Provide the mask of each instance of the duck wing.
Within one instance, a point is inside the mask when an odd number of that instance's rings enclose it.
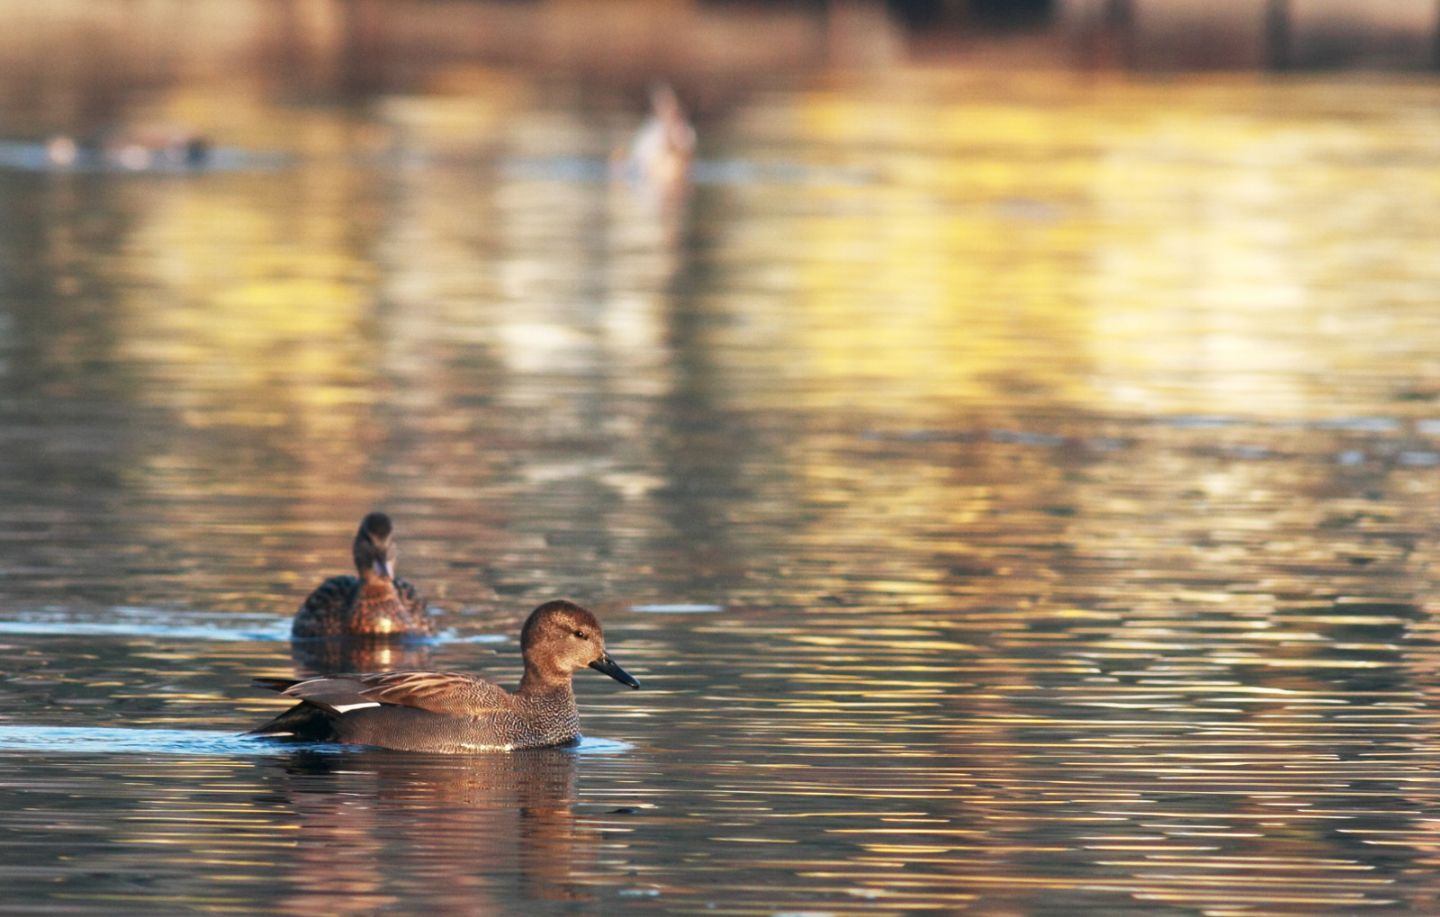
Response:
[[[351,710],[384,705],[416,708],[443,715],[468,716],[509,708],[511,695],[498,685],[467,673],[447,672],[391,672],[326,676],[298,681],[272,678],[255,679],[255,683],[341,715]]]
[[[412,583],[402,578],[395,578],[393,581],[396,592],[403,604],[409,608],[423,613],[428,606],[419,590]]]
[[[399,578],[393,580],[396,592],[402,604],[409,614],[413,616],[413,626],[421,630],[428,635],[434,633],[434,622],[429,613],[428,604],[421,593],[407,580]]]
[[[355,599],[361,584],[358,576],[342,575],[329,578],[311,592],[299,609],[292,625],[292,637],[311,637],[333,635],[343,633],[348,610]]]

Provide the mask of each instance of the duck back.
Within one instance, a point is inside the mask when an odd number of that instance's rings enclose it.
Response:
[[[424,600],[408,581],[399,579],[363,586],[359,576],[341,575],[329,578],[313,591],[298,611],[292,626],[292,638],[353,636],[429,636],[433,634],[433,625],[427,613]]]
[[[571,744],[580,739],[579,719],[572,691],[537,697],[506,695],[504,702],[470,714],[441,712],[407,705],[379,704],[361,707],[361,697],[300,702],[251,733],[296,741],[378,746],[400,751],[453,752],[520,749]],[[281,690],[284,682],[257,682]]]

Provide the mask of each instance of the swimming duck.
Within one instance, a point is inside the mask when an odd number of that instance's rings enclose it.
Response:
[[[371,512],[362,521],[353,541],[353,557],[359,576],[342,575],[329,578],[311,593],[297,613],[292,626],[292,638],[355,636],[428,636],[433,634],[433,625],[427,613],[425,602],[411,584],[394,576],[394,564],[398,554],[390,518],[382,512]]]
[[[628,163],[635,177],[658,186],[674,186],[687,180],[696,145],[696,134],[674,90],[667,83],[652,86],[650,94],[651,114],[638,131],[629,151]]]
[[[337,675],[306,679],[258,678],[253,682],[301,702],[250,733],[298,741],[375,746],[404,751],[459,752],[490,749],[503,750],[571,744],[581,737],[571,674],[583,667],[591,667],[634,689],[641,685],[608,656],[600,623],[589,610],[563,599],[544,603],[531,613],[520,632],[525,672],[515,693],[477,676],[458,672],[398,672]]]
[[[213,146],[206,137],[167,127],[150,127],[132,131],[104,134],[78,140],[70,135],[54,135],[45,143],[45,156],[50,165],[63,168],[79,167],[123,169],[129,171],[156,169],[199,168],[209,164]]]

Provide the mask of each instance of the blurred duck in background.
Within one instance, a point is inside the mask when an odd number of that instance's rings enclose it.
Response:
[[[102,167],[134,171],[154,169],[199,168],[209,164],[213,146],[206,137],[169,127],[149,127],[126,132],[118,132],[78,141],[69,135],[58,135],[50,138],[45,145],[46,158],[51,165],[60,168],[85,167]]]
[[[696,133],[672,87],[662,82],[652,87],[650,92],[651,114],[639,129],[624,160],[626,174],[633,179],[662,187],[680,186],[688,180],[696,144]]]
[[[363,637],[430,637],[435,631],[424,600],[412,585],[394,576],[394,566],[398,553],[390,518],[382,512],[372,512],[363,519],[352,543],[352,553],[358,576],[342,575],[329,578],[313,591],[298,611],[292,626],[292,638]]]

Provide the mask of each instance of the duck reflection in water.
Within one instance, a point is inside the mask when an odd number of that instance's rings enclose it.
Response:
[[[479,750],[529,748],[569,744],[580,739],[579,720],[571,676],[581,668],[593,668],[634,689],[641,684],[609,657],[600,623],[586,608],[558,599],[539,606],[529,616],[520,633],[525,672],[516,693],[477,676],[454,672],[400,672],[334,675],[307,679],[256,678],[256,684],[279,692],[300,702],[251,733],[293,741],[364,745],[411,751],[464,752]]]
[[[293,818],[295,846],[279,879],[288,888],[280,910],[290,913],[371,913],[380,908],[400,905],[424,876],[442,876],[458,913],[503,913],[518,899],[561,900],[589,898],[577,880],[594,873],[601,836],[598,827],[576,822],[575,753],[558,749],[540,749],[505,755],[450,757],[405,755],[382,751],[360,751],[349,754],[296,752],[267,776],[287,804],[285,818]]]
[[[412,670],[424,670],[430,666],[434,650],[434,644],[414,639],[360,636],[319,639],[298,639],[290,641],[291,655],[296,676],[301,679],[340,673]]]

